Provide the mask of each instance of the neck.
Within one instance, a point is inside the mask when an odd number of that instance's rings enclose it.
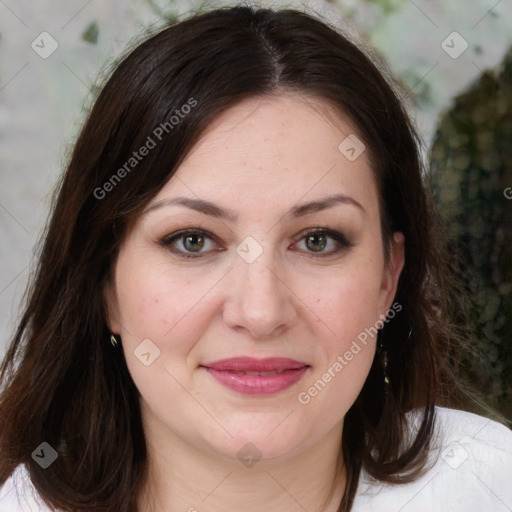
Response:
[[[231,512],[243,510],[264,510],[268,512],[305,512],[337,512],[345,489],[345,469],[337,473],[336,469],[341,437],[342,425],[338,425],[323,438],[303,451],[292,456],[269,460],[261,459],[252,465],[246,465],[236,458],[230,458],[215,452],[208,453],[185,442],[157,421],[147,421],[145,427],[148,449],[149,468],[147,481],[138,501],[139,512]]]

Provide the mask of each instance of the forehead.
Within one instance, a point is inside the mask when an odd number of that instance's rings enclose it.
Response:
[[[284,154],[294,152],[301,153],[313,146],[318,145],[319,139],[323,139],[323,150],[329,142],[336,144],[331,148],[334,152],[338,151],[339,139],[358,132],[355,125],[349,117],[324,99],[293,93],[288,93],[267,97],[258,97],[247,99],[223,112],[207,127],[186,160],[194,160],[204,152],[220,154],[229,148],[232,157],[244,156],[243,147],[246,155],[257,156],[246,150],[252,145],[257,151],[256,144],[265,151],[276,150]]]
[[[352,194],[366,200],[368,206],[377,200],[377,193],[368,157],[353,122],[324,100],[293,94],[271,97],[259,97],[246,100],[223,112],[207,128],[173,176],[151,203],[173,195],[188,195],[192,197],[210,198],[239,208],[293,203],[302,198],[311,199],[321,195],[336,193]],[[351,154],[347,149],[355,149]]]

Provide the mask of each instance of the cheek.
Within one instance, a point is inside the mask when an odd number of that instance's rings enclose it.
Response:
[[[117,273],[117,287],[120,315],[123,326],[132,338],[150,338],[165,345],[165,340],[170,337],[173,330],[182,329],[185,325],[190,324],[190,318],[197,316],[196,310],[200,309],[202,300],[215,282],[214,275],[201,278],[194,277],[193,273],[181,272],[169,272],[169,268],[160,260],[152,261],[151,256],[143,259],[133,257],[122,259],[118,262]]]
[[[357,398],[369,373],[374,357],[377,338],[375,325],[376,319],[376,287],[355,278],[340,281],[339,285],[323,291],[322,296],[317,298],[315,312],[319,318],[318,331],[326,332],[326,325],[330,335],[317,336],[319,358],[310,378],[301,389],[298,398],[299,403],[317,408],[320,415],[324,415],[327,421],[335,422],[345,415]]]
[[[201,273],[192,269],[182,270],[171,269],[162,258],[157,259],[145,254],[143,258],[134,258],[131,254],[119,259],[116,275],[119,308],[122,324],[121,334],[124,353],[130,373],[142,396],[155,408],[165,405],[170,396],[179,396],[182,392],[178,382],[187,382],[197,364],[196,347],[213,320],[216,310],[212,299],[222,282],[221,270]],[[156,348],[149,344],[150,351],[158,355],[148,367],[137,357],[148,352],[139,348],[150,339]]]
[[[380,273],[375,262],[363,260],[356,265],[349,266],[342,272],[328,276],[316,283],[312,283],[311,290],[314,292],[310,302],[314,305],[314,311],[332,332],[334,339],[343,344],[356,337],[363,330],[368,327],[373,326],[378,318],[380,295]]]
[[[366,285],[358,280],[346,281],[319,302],[318,315],[329,328],[331,335],[323,339],[324,348],[328,359],[327,364],[330,368],[335,361],[339,361],[344,368],[340,368],[337,364],[337,374],[342,372],[348,379],[349,373],[351,380],[359,380],[357,376],[368,369],[373,358],[374,350],[376,344],[377,298],[374,287]]]
[[[193,279],[189,276],[185,277],[183,272],[169,272],[168,266],[147,256],[143,259],[128,255],[119,259],[116,271],[116,281],[121,327],[122,344],[129,371],[140,393],[153,410],[158,410],[167,407],[171,397],[180,396],[180,385],[176,382],[184,382],[190,370],[187,366],[187,357],[200,337],[205,325],[208,321],[208,301],[202,300],[211,287],[210,280]],[[144,361],[142,354],[150,353],[149,361]],[[144,352],[139,348],[144,346]]]
[[[310,288],[314,294],[310,299],[314,312],[318,318],[318,331],[329,332],[327,336],[317,336],[322,355],[306,387],[301,390],[305,392],[299,399],[301,403],[316,400],[316,396],[320,397],[317,404],[325,413],[336,416],[347,411],[356,399],[363,386],[373,362],[377,338],[377,328],[380,281],[380,261],[369,258],[360,258],[353,260],[344,270],[332,275],[330,279],[314,279],[318,284]]]

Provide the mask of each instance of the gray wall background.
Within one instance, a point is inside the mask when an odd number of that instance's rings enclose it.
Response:
[[[58,177],[65,167],[67,156],[83,120],[83,107],[92,101],[91,89],[98,76],[146,27],[162,24],[162,14],[184,15],[201,4],[196,1],[161,2],[141,0],[0,0],[0,359],[4,353],[20,314],[20,303],[33,263],[33,252],[47,216],[50,197]],[[338,23],[351,33],[369,41],[386,57],[392,70],[410,87],[411,95],[406,100],[428,146],[440,112],[449,107],[453,96],[462,91],[484,70],[497,65],[512,42],[512,2],[507,0],[342,0],[327,2],[318,0],[314,2],[275,2],[265,5],[307,7]],[[202,3],[209,6],[226,5],[216,2]],[[463,37],[450,36],[455,31]],[[58,49],[48,55],[57,43]],[[465,45],[469,47],[458,56]]]

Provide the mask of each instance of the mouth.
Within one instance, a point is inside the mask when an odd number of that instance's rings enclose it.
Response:
[[[246,357],[239,357],[212,362],[201,365],[216,381],[231,390],[244,395],[261,396],[274,394],[289,388],[299,381],[310,367],[310,365],[289,358],[276,358],[258,359]]]
[[[238,375],[260,376],[277,375],[281,374],[286,371],[290,371],[287,369],[281,369],[283,370],[263,371],[247,371],[225,370],[217,370],[220,371],[226,371],[233,374]]]

